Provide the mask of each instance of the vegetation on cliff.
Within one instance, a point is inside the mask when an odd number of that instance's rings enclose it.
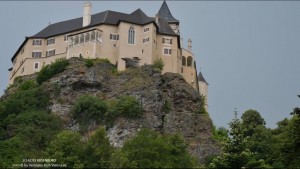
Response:
[[[211,122],[209,117],[195,114],[199,108],[201,99],[197,92],[193,89],[178,75],[169,74],[162,76],[160,71],[150,66],[132,68],[122,72],[116,72],[115,66],[104,61],[78,59],[74,58],[69,60],[60,60],[50,65],[45,66],[42,71],[34,75],[20,78],[7,90],[0,100],[0,168],[25,166],[31,164],[46,164],[46,162],[34,162],[26,159],[52,159],[57,164],[69,167],[87,168],[146,167],[169,167],[176,168],[181,167],[190,168],[198,165],[198,158],[191,157],[189,143],[200,138],[199,133],[192,134],[188,131],[190,127],[199,128],[191,121],[198,119],[203,120],[201,131],[208,132],[205,137],[209,138]],[[172,123],[167,119],[173,118],[182,123],[186,123],[178,119],[179,115],[184,116],[189,128],[176,123]],[[174,127],[182,129],[179,133],[173,131]],[[189,102],[188,105],[182,102]]]

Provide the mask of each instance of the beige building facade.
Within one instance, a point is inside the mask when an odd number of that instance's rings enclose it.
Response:
[[[65,21],[49,25],[34,36],[28,37],[24,41],[11,59],[13,66],[9,69],[10,75],[9,83],[13,84],[14,79],[19,76],[29,75],[34,73],[40,71],[42,67],[53,62],[58,59],[63,58],[79,57],[95,59],[96,58],[108,59],[111,63],[117,65],[119,71],[125,70],[127,66],[127,59],[137,59],[139,65],[152,64],[157,58],[161,58],[165,63],[162,73],[169,72],[178,73],[182,75],[189,84],[199,91],[195,57],[191,50],[192,42],[189,38],[188,45],[188,49],[184,49],[181,42],[179,21],[173,17],[165,1],[164,1],[159,11],[155,17],[148,17],[143,11],[139,9],[129,14],[111,11],[106,11],[91,15],[91,3],[87,2],[84,5],[83,17]]]

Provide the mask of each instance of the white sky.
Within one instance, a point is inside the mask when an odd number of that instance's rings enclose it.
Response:
[[[192,50],[197,58],[198,73],[200,69],[209,84],[209,94],[208,99],[209,113],[215,125],[228,127],[227,123],[233,118],[233,111],[236,106],[240,116],[247,109],[255,109],[260,112],[269,127],[275,128],[276,123],[289,115],[293,108],[300,105],[300,101],[297,97],[300,91],[300,1],[265,1],[261,2],[257,1],[167,1],[169,7],[174,17],[180,21],[181,36],[183,37],[185,47],[188,38],[192,38],[193,42]],[[32,36],[44,28],[49,24],[83,16],[83,1],[46,1],[42,2],[34,1],[17,2],[13,1],[0,1],[0,52],[1,56],[0,67],[0,96],[8,84],[8,70],[12,65],[10,59],[27,36]],[[139,8],[143,10],[148,16],[155,16],[163,1],[92,1],[92,14],[108,10],[130,13]]]

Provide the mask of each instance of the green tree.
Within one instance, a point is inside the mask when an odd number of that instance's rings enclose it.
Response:
[[[248,149],[246,147],[248,139],[244,134],[241,121],[237,118],[237,114],[235,112],[235,117],[229,124],[230,127],[229,136],[225,143],[224,150],[223,154],[213,159],[209,166],[211,168],[240,168],[244,167],[249,168],[264,168],[268,167],[264,162],[263,160],[256,161],[255,154]]]
[[[49,158],[56,159],[58,164],[65,164],[70,168],[83,168],[84,166],[83,161],[81,161],[84,157],[83,158],[84,150],[84,144],[81,140],[81,135],[78,133],[73,131],[69,131],[65,130],[58,134],[55,138],[50,144],[49,148],[47,148],[46,153]]]
[[[108,168],[110,159],[113,149],[113,147],[111,146],[107,136],[106,132],[104,128],[99,128],[99,129],[95,131],[95,132],[88,141],[86,146],[85,153],[85,168]]]
[[[134,118],[141,117],[143,110],[136,98],[132,96],[123,96],[119,97],[119,100],[116,106],[117,106],[117,109],[118,113],[125,117],[132,118]]]
[[[96,97],[88,95],[84,95],[84,96],[79,97],[75,102],[74,106],[72,108],[71,113],[74,119],[78,121],[79,122],[81,131],[86,131],[89,124],[93,122],[94,121],[98,123],[104,120],[105,118],[105,114],[107,111],[107,104],[102,100]]]
[[[187,146],[179,135],[161,135],[158,133],[147,129],[143,129],[134,137],[125,143],[121,151],[120,156],[116,157],[114,154],[114,159],[122,159],[123,163],[127,166],[135,166],[139,168],[190,168],[194,166],[194,162],[192,157],[188,154],[187,150]],[[131,163],[126,163],[129,161]]]
[[[254,132],[255,128],[258,126],[264,126],[265,124],[265,120],[261,117],[260,113],[255,110],[254,110],[251,109],[244,112],[241,117],[242,121],[242,125],[244,132],[245,135],[247,136],[251,136]]]

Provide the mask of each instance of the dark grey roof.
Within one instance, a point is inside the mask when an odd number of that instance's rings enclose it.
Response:
[[[206,83],[207,84],[208,84],[204,78],[201,72],[199,72],[198,77],[198,81],[201,81]]]
[[[89,27],[91,27],[102,24],[115,25],[117,25],[122,21],[134,24],[143,25],[147,24],[152,22],[155,23],[155,18],[151,17],[149,17],[140,9],[138,9],[130,14],[127,14],[113,11],[109,11],[109,10],[95,14],[91,16],[91,24],[86,27],[82,27],[83,17],[78,18],[60,22],[48,25],[48,26],[36,34],[30,37],[27,37],[11,59],[12,63],[15,58],[19,52],[28,40],[30,38],[47,38],[58,35],[67,33]],[[168,23],[162,18],[160,18],[158,23],[156,24],[158,28],[158,33],[160,34],[164,34],[169,35],[178,36],[172,29]]]
[[[153,22],[155,22],[155,18],[149,17],[140,9],[138,9],[130,14],[127,14],[113,11],[109,11],[109,10],[92,15],[91,19],[91,23],[86,27],[90,27],[102,24],[117,25],[118,25],[120,21],[141,25],[144,25]],[[52,24],[48,26],[38,33],[30,37],[33,38],[46,38],[57,35],[66,33],[84,28],[82,25],[83,19],[82,17],[78,18],[65,21]],[[176,35],[169,25],[164,23],[160,23],[162,24],[159,24],[159,33],[174,35]]]
[[[175,23],[173,22],[178,23],[179,23],[179,20],[175,19],[172,15],[165,0],[164,1],[157,15],[161,18],[164,18],[167,22],[171,23],[169,22]]]

